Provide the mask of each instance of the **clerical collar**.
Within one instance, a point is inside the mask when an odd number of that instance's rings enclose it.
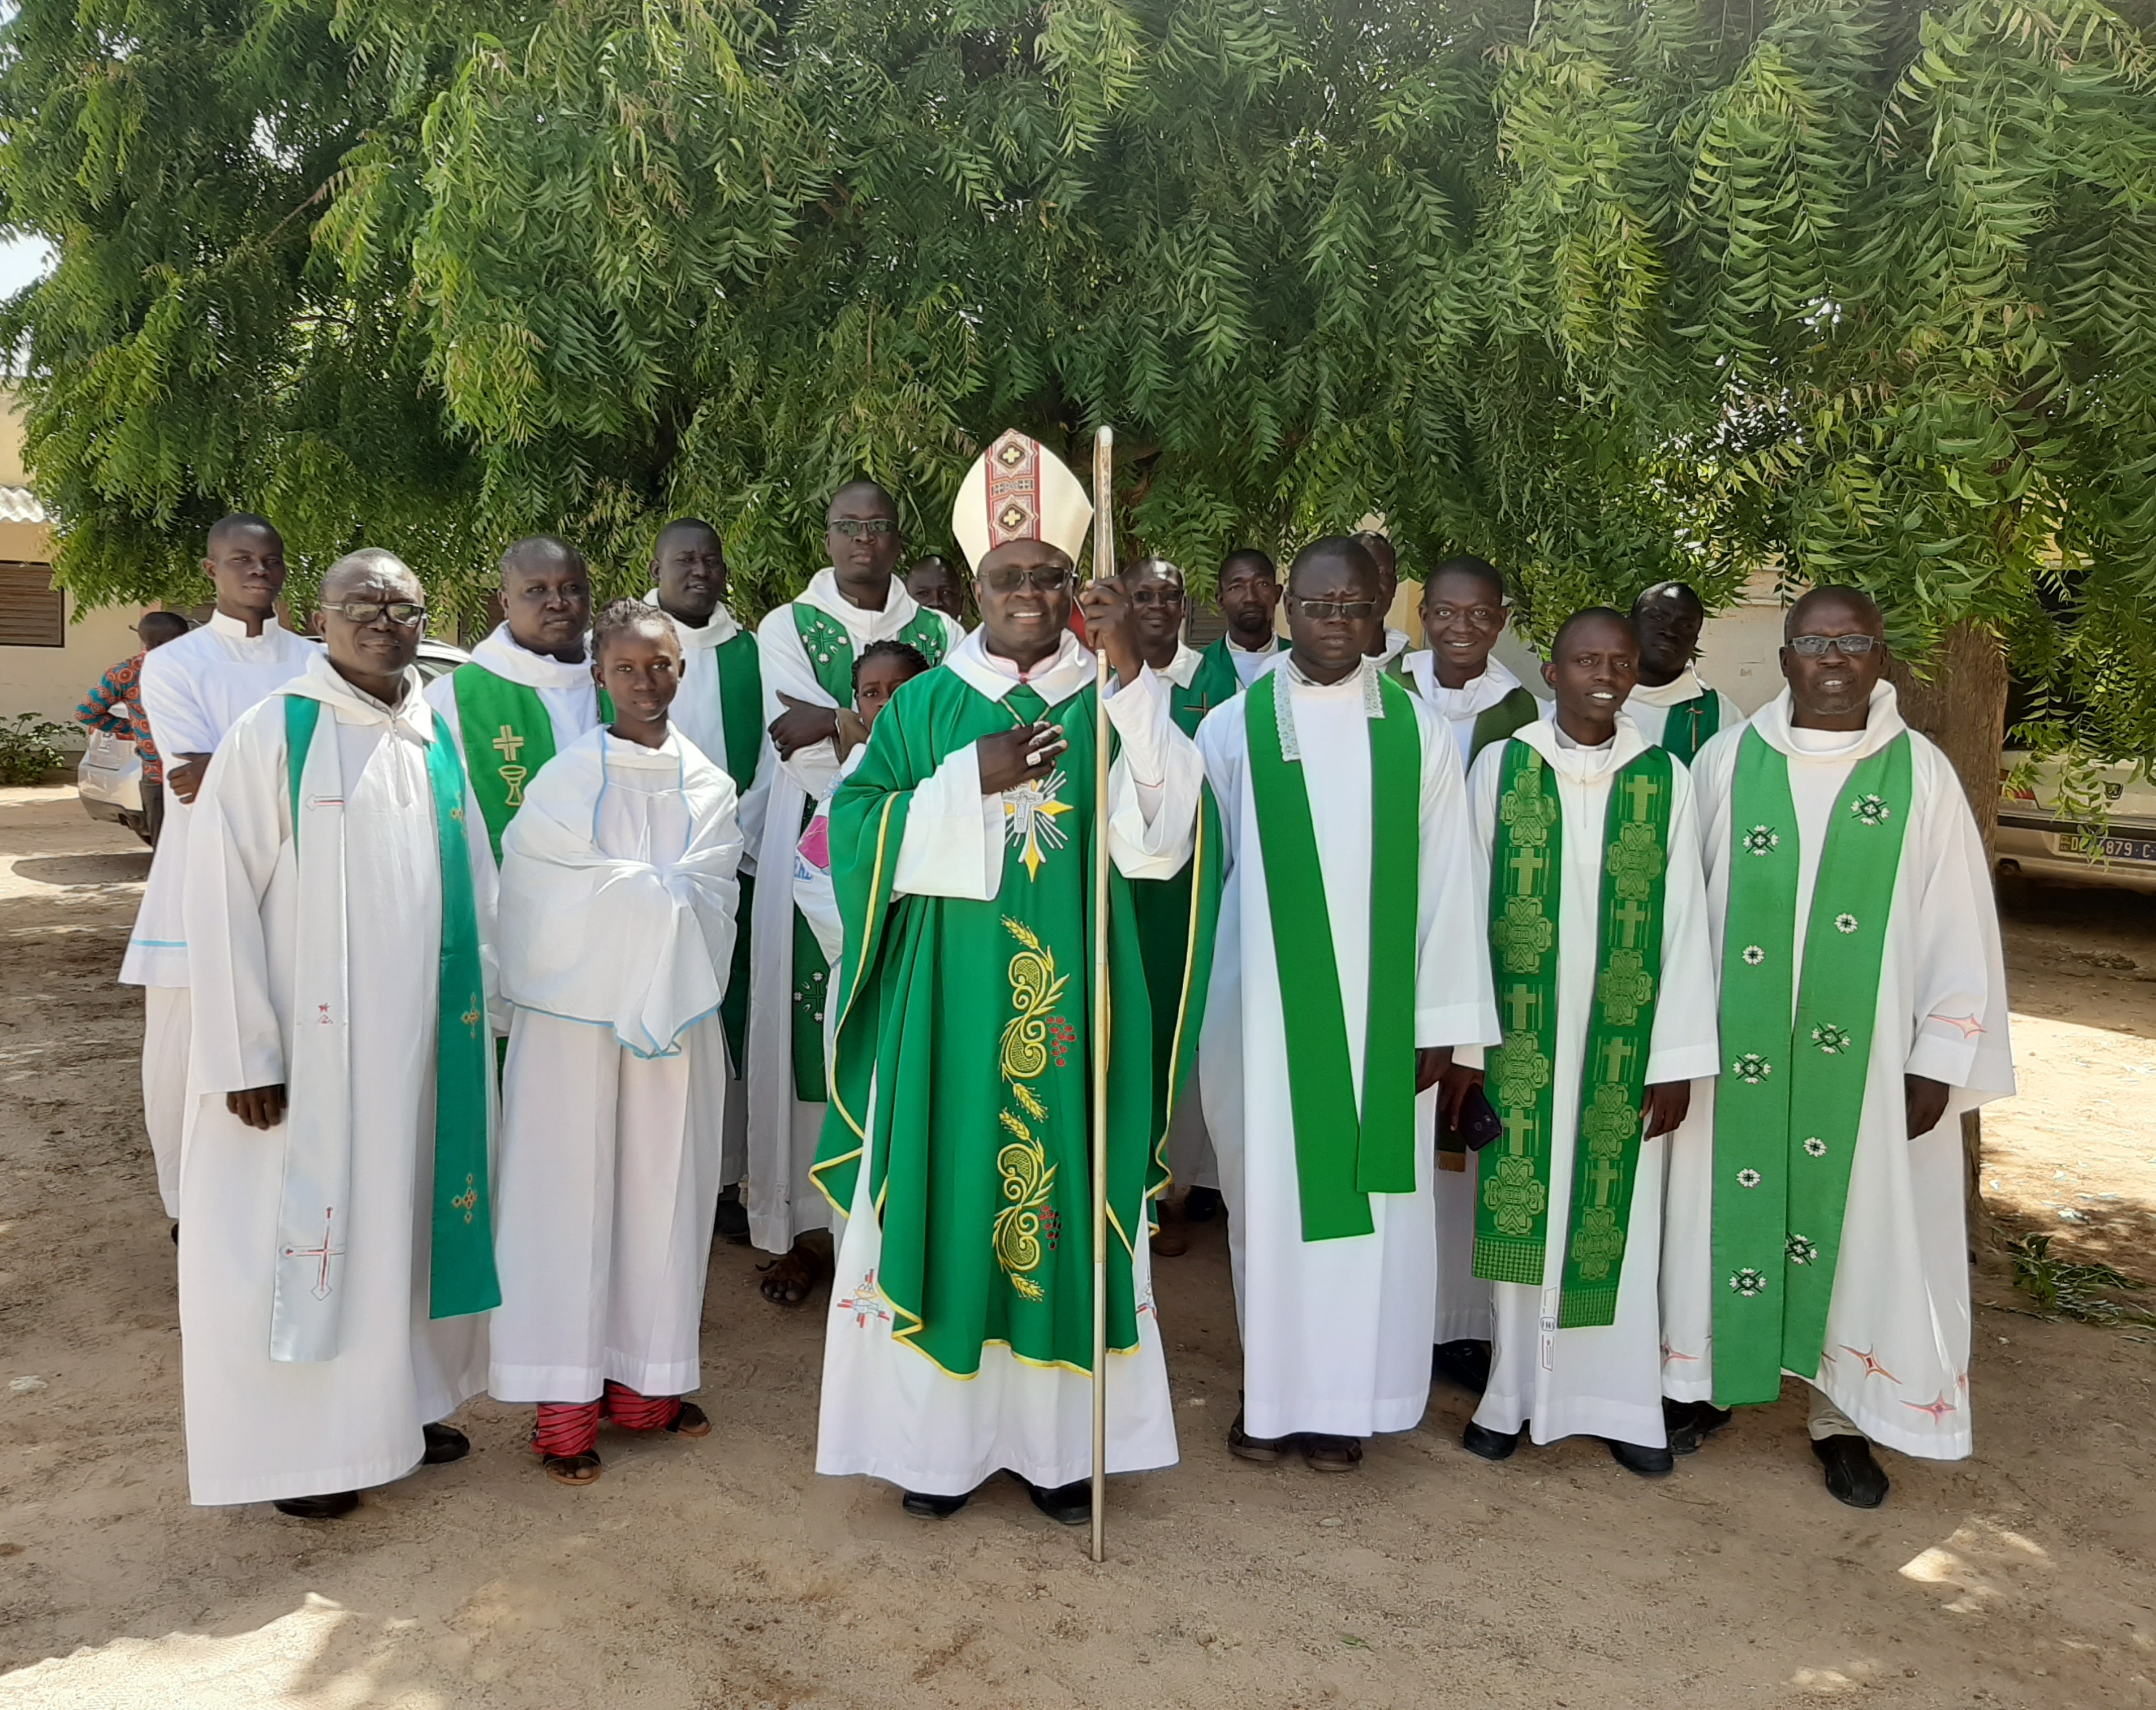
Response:
[[[591,663],[588,658],[572,663],[529,649],[514,637],[505,622],[477,643],[472,649],[473,662],[503,679],[536,689],[563,689],[592,686]]]
[[[249,636],[244,621],[213,609],[206,626],[215,633],[243,643],[259,644],[280,631],[280,627],[274,612],[264,619],[260,636]]]
[[[740,633],[741,624],[724,603],[716,606],[703,626],[690,626],[677,617],[672,619],[676,636],[685,651],[721,647]],[[660,604],[660,595],[655,588],[643,596],[644,602],[656,608]]]
[[[1023,684],[1040,694],[1045,704],[1051,708],[1072,697],[1096,678],[1096,658],[1069,630],[1062,632],[1056,653],[1022,675],[1014,662],[988,650],[986,629],[978,628],[965,636],[944,663],[967,684],[989,699],[1000,702],[1012,689]]]
[[[1627,699],[1644,705],[1668,708],[1703,698],[1713,693],[1698,677],[1695,666],[1689,664],[1668,683],[1660,685],[1636,684]]]
[[[1281,650],[1279,637],[1270,637],[1265,644],[1255,648],[1245,648],[1236,642],[1231,632],[1223,634],[1226,648],[1229,653],[1256,657],[1263,657]]]
[[[1617,732],[1613,729],[1613,735],[1600,745],[1589,745],[1574,739],[1553,717],[1550,722],[1557,742],[1560,747],[1584,754],[1599,755],[1607,753],[1614,747],[1617,739]]]
[[[1434,650],[1425,648],[1407,655],[1402,663],[1426,700],[1450,719],[1466,719],[1498,704],[1513,689],[1521,686],[1520,680],[1496,657],[1486,658],[1483,672],[1458,689],[1449,689],[1436,678]]]
[[[1794,708],[1788,688],[1754,714],[1748,724],[1769,745],[1794,758],[1837,761],[1862,759],[1885,748],[1907,729],[1893,683],[1882,680],[1871,691],[1865,729],[1851,732],[1799,731],[1789,722]],[[1817,748],[1804,739],[1831,739]]]

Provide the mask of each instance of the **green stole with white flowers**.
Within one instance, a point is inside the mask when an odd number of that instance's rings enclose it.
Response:
[[[1912,798],[1911,743],[1906,732],[1854,766],[1830,818],[1804,931],[1801,970],[1793,965],[1801,848],[1786,755],[1749,730],[1741,741],[1731,793],[1729,875],[1719,1017],[1724,1067],[1716,1092],[1712,1200],[1714,1400],[1718,1406],[1774,1400],[1784,1370],[1810,1380],[1820,1368],[1853,1160],[1863,1110],[1887,930]]]
[[[1642,1094],[1661,972],[1661,935],[1673,762],[1666,751],[1651,747],[1625,765],[1610,782],[1605,818],[1593,1004],[1585,1043],[1558,1322],[1561,1329],[1614,1323],[1640,1151]],[[1502,1138],[1479,1153],[1473,1272],[1478,1277],[1538,1288],[1543,1285],[1553,1169],[1563,817],[1560,800],[1543,755],[1515,737],[1504,751],[1491,868],[1490,936],[1503,1040],[1487,1058],[1487,1082],[1503,1126]]]

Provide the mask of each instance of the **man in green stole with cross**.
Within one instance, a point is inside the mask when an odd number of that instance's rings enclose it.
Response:
[[[721,1237],[740,1244],[749,1241],[749,1225],[739,1189],[747,1164],[747,1032],[753,963],[750,929],[766,800],[776,767],[766,731],[760,658],[757,634],[742,625],[726,604],[729,574],[721,539],[714,525],[692,516],[668,522],[656,536],[649,571],[653,586],[644,597],[671,617],[682,649],[682,673],[671,715],[672,726],[734,781],[744,844],[733,957],[721,1014],[731,1070],[719,1171],[722,1189],[714,1230]]]
[[[1402,660],[1409,684],[1445,722],[1466,769],[1487,748],[1546,714],[1547,708],[1492,652],[1510,617],[1503,574],[1484,559],[1464,555],[1439,564],[1424,585],[1419,613],[1428,644]],[[1437,1205],[1440,1263],[1433,1374],[1478,1395],[1487,1385],[1491,1330],[1491,1284],[1473,1275],[1471,1262],[1476,1185],[1465,1144],[1451,1129],[1441,1128],[1438,1141]]]
[[[963,636],[962,626],[944,613],[917,606],[894,572],[902,546],[896,502],[874,481],[855,480],[840,488],[828,504],[826,545],[831,559],[796,599],[773,609],[757,627],[757,643],[771,750],[763,763],[769,770],[749,924],[754,947],[747,1044],[747,1160],[743,1187],[752,1242],[779,1258],[762,1276],[762,1295],[779,1305],[801,1305],[832,1270],[828,1211],[808,1177],[826,1114],[824,1047],[829,967],[809,924],[793,901],[795,846],[816,806],[839,785],[838,712],[853,708],[852,668],[858,652],[876,639],[903,640],[937,665]]]
[[[504,553],[498,566],[504,621],[473,648],[471,660],[427,686],[425,700],[445,721],[464,763],[474,876],[479,906],[490,928],[496,909],[501,836],[521,804],[523,790],[551,756],[599,724],[599,705],[586,648],[591,612],[590,577],[583,555],[558,536],[537,535],[518,540]],[[506,1011],[494,1016],[496,1032],[506,1033]]]
[[[331,566],[320,586],[326,655],[237,720],[220,747],[193,810],[185,907],[195,1004],[189,1134],[182,1169],[179,1295],[191,1498],[201,1506],[268,1501],[295,1518],[332,1518],[357,1508],[361,1491],[467,1452],[464,1435],[441,1422],[487,1381],[486,1313],[498,1303],[489,1165],[495,1087],[486,973],[466,842],[475,837],[458,750],[412,669],[426,612],[420,583],[392,554],[363,550]]]
[[[1361,1463],[1363,1437],[1414,1429],[1427,1406],[1438,1262],[1432,1146],[1437,1081],[1455,1047],[1497,1037],[1461,765],[1443,720],[1363,654],[1378,589],[1377,568],[1357,541],[1336,536],[1305,546],[1291,569],[1288,607],[1292,651],[1243,695],[1209,715],[1198,740],[1229,837],[1226,883],[1200,1073],[1223,1182],[1244,1357],[1242,1410],[1228,1432],[1231,1452],[1257,1462],[1298,1454],[1316,1471],[1350,1472]]]
[[[1199,717],[1246,689],[1291,643],[1276,633],[1275,615],[1281,594],[1276,567],[1270,556],[1256,548],[1245,547],[1229,552],[1223,560],[1216,580],[1216,602],[1228,626],[1223,634],[1204,650],[1185,699],[1199,709]]]
[[[1660,1395],[1658,1278],[1664,1139],[1685,1114],[1693,1078],[1714,1073],[1717,1053],[1705,899],[1691,791],[1684,769],[1647,741],[1621,708],[1636,676],[1637,643],[1628,618],[1604,607],[1574,614],[1557,633],[1543,675],[1555,693],[1555,714],[1484,750],[1469,779],[1478,841],[1489,876],[1488,942],[1503,1040],[1480,1067],[1502,1131],[1476,1155],[1473,1273],[1496,1284],[1492,1370],[1464,1446],[1491,1461],[1512,1455],[1525,1427],[1539,1445],[1581,1433],[1603,1437],[1620,1466],[1650,1477],[1671,1469]]]
[[[1194,859],[1204,795],[1203,765],[1169,717],[1167,687],[1135,654],[1125,596],[1111,577],[1081,594],[1090,632],[1118,673],[1107,704],[1113,756],[1096,753],[1096,659],[1069,630],[1073,576],[1092,510],[1082,487],[1055,455],[1022,433],[1002,434],[961,484],[952,529],[971,565],[982,624],[939,668],[903,684],[879,717],[863,760],[832,799],[829,839],[845,939],[829,1121],[814,1177],[846,1220],[828,1322],[818,1452],[820,1472],[879,1477],[901,1487],[909,1513],[947,1517],[999,1470],[1016,1475],[1043,1511],[1070,1524],[1090,1517],[1092,1462],[1091,1037],[1096,838],[1108,838],[1111,1045],[1108,1067],[1107,1472],[1158,1468],[1178,1458],[1174,1421],[1149,1278],[1148,1201],[1163,1179],[1154,1144],[1150,1001],[1130,900],[1131,880],[1169,878]],[[1194,1041],[1205,968],[1192,969],[1182,1030]],[[1110,763],[1108,823],[1096,820],[1096,765]]]
[[[1743,714],[1731,697],[1702,683],[1695,667],[1707,612],[1696,591],[1681,581],[1663,581],[1644,590],[1634,601],[1631,617],[1640,639],[1640,680],[1625,708],[1650,740],[1687,765],[1712,736],[1742,722]]]
[[[1697,1098],[1671,1150],[1664,1283],[1664,1380],[1675,1438],[1697,1445],[1739,1405],[1775,1401],[1788,1375],[1810,1385],[1810,1434],[1829,1492],[1851,1507],[1875,1508],[1888,1493],[1871,1442],[1933,1460],[1970,1454],[1969,1306],[1959,1114],[2015,1090],[2000,943],[1985,852],[1960,782],[1939,749],[1904,724],[1890,683],[1880,610],[1857,590],[1825,586],[1804,594],[1788,612],[1781,662],[1787,689],[1743,729],[1717,736],[1694,762],[1719,972],[1721,1075]]]

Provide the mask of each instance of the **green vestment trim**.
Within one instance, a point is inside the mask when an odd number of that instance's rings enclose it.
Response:
[[[829,971],[824,951],[808,920],[797,908],[793,922],[792,1062],[795,1098],[802,1103],[821,1103],[828,1098],[824,1058],[824,1016],[829,993]]]
[[[429,1296],[429,1318],[444,1318],[485,1312],[501,1304],[494,1256],[487,1122],[488,1078],[494,1068],[483,992],[478,924],[466,842],[465,776],[446,720],[437,712],[427,759],[441,876]],[[285,727],[294,843],[296,851],[300,821],[300,778],[323,704],[309,697],[285,696]],[[373,923],[352,922],[352,927],[367,930]]]
[[[1361,1100],[1358,1107],[1328,905],[1302,762],[1282,757],[1278,670],[1257,681],[1245,697],[1249,771],[1264,866],[1280,992],[1288,1005],[1286,1048],[1296,1145],[1302,1239],[1309,1242],[1373,1233],[1369,1195],[1414,1191],[1414,1011],[1419,852],[1420,731],[1409,692],[1380,676],[1383,717],[1368,719],[1371,808],[1368,985]]]
[[[1673,762],[1661,749],[1649,749],[1618,771],[1608,793],[1599,898],[1595,985],[1583,1058],[1574,1151],[1558,1320],[1560,1329],[1613,1324],[1641,1141],[1643,1090],[1661,973],[1661,935]],[[1490,935],[1503,1042],[1488,1057],[1486,1081],[1504,1127],[1503,1139],[1479,1153],[1473,1274],[1529,1287],[1543,1287],[1554,1147],[1563,814],[1556,785],[1541,754],[1515,738],[1504,752],[1491,867]]]
[[[1023,1362],[1091,1370],[1092,1258],[1090,1247],[1091,891],[1096,706],[1091,687],[1050,709],[1024,685],[994,700],[946,671],[912,683],[879,718],[862,763],[834,794],[830,813],[832,873],[845,930],[829,1113],[813,1178],[837,1208],[853,1213],[864,1158],[870,1164],[864,1206],[882,1231],[875,1288],[896,1315],[893,1335],[956,1375],[976,1373],[985,1344],[1004,1344]],[[892,894],[891,878],[915,791],[950,754],[990,735],[1046,715],[1070,743],[1050,776],[1006,795],[1005,862],[993,901]],[[1111,1025],[1107,1124],[1111,1232],[1107,1342],[1122,1351],[1137,1345],[1132,1242],[1145,1238],[1147,1200],[1165,1179],[1155,1131],[1150,1001],[1127,880],[1111,870],[1109,912]],[[1197,1037],[1209,968],[1190,967],[1180,1031],[1188,1047]],[[1212,943],[1209,911],[1192,939],[1202,950]]]
[[[1202,651],[1201,662],[1188,688],[1175,691],[1172,714],[1178,726],[1193,736],[1207,712],[1245,692],[1226,635],[1223,635]],[[1286,651],[1290,644],[1283,638],[1276,637],[1275,652]]]
[[[1688,768],[1702,747],[1720,730],[1721,704],[1720,696],[1710,688],[1701,695],[1669,707],[1660,746]]]
[[[1853,1160],[1862,1114],[1887,937],[1912,796],[1911,745],[1906,732],[1854,766],[1830,819],[1806,924],[1801,971],[1793,967],[1801,844],[1785,756],[1753,730],[1741,741],[1732,790],[1730,872],[1719,1016],[1724,1068],[1717,1085],[1712,1195],[1714,1402],[1722,1406],[1778,1398],[1784,1369],[1810,1380],[1820,1368]]]
[[[556,752],[554,726],[546,704],[536,689],[505,679],[479,663],[469,662],[457,668],[451,678],[464,746],[464,766],[485,826],[496,863],[500,863],[501,835],[523,801],[523,789]],[[610,697],[603,690],[597,694],[600,722],[611,723],[614,713]]]
[[[852,675],[855,656],[851,633],[839,620],[814,607],[797,601],[791,605],[797,633],[818,683],[839,706],[851,709],[855,704]],[[920,650],[932,668],[942,663],[947,646],[947,632],[941,615],[932,609],[922,607],[895,638]]]
[[[737,795],[745,796],[756,779],[764,732],[760,657],[754,632],[746,629],[712,650],[718,678],[721,728],[726,755],[711,757],[722,763],[737,786]]]
[[[1541,708],[1532,694],[1524,685],[1516,685],[1499,702],[1479,713],[1471,730],[1469,766],[1488,745],[1508,737],[1540,716]]]

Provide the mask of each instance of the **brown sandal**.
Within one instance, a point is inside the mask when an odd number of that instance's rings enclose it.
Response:
[[[1363,1443],[1358,1438],[1316,1434],[1304,1435],[1301,1446],[1306,1463],[1312,1471],[1337,1473],[1358,1471],[1363,1461]]]
[[[759,1286],[763,1297],[774,1303],[792,1308],[805,1303],[817,1288],[834,1277],[835,1267],[831,1256],[798,1241],[788,1252],[758,1267],[763,1277]]]
[[[542,1468],[549,1477],[563,1484],[576,1487],[586,1486],[596,1482],[601,1476],[603,1466],[600,1457],[594,1451],[572,1456],[547,1455],[541,1457]]]
[[[700,1438],[709,1435],[713,1428],[708,1417],[697,1404],[684,1399],[676,1419],[666,1427],[668,1431],[687,1438]]]

